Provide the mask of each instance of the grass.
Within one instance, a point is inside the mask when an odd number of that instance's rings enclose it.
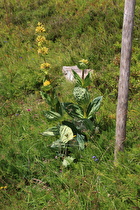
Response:
[[[114,3],[111,1],[69,1],[69,5],[64,1],[48,1],[46,6],[46,1],[22,1],[18,4],[14,1],[9,0],[0,2],[1,12],[1,41],[1,70],[0,75],[1,79],[0,83],[1,87],[0,93],[2,97],[0,102],[1,124],[0,147],[1,153],[0,164],[1,168],[0,173],[0,190],[1,200],[0,207],[2,210],[29,209],[45,210],[46,209],[76,209],[80,210],[91,209],[111,210],[140,209],[140,186],[139,182],[140,168],[140,135],[139,126],[140,122],[139,87],[139,68],[140,64],[139,43],[139,19],[140,3],[137,2],[136,9],[133,44],[130,85],[129,102],[127,126],[127,135],[125,145],[125,151],[119,154],[119,164],[116,168],[113,161],[114,157],[115,129],[115,119],[120,52],[121,31],[123,12],[123,2],[119,0]],[[41,99],[39,92],[41,88],[43,75],[39,68],[42,62],[41,58],[37,55],[37,47],[35,43],[35,28],[38,21],[42,21],[47,28],[49,44],[48,62],[52,64],[52,75],[61,78],[57,89],[62,101],[72,101],[73,84],[65,80],[61,71],[63,65],[76,65],[78,60],[84,58],[90,60],[90,68],[94,70],[91,87],[90,91],[94,98],[99,95],[103,95],[103,100],[101,108],[97,114],[97,121],[99,125],[99,133],[91,138],[91,141],[87,142],[85,150],[81,151],[74,149],[71,151],[76,160],[66,168],[62,165],[62,159],[57,155],[57,151],[49,147],[55,138],[42,136],[41,133],[54,124],[47,121],[43,112],[49,109],[48,105]],[[94,160],[93,156],[97,157],[98,161]]]

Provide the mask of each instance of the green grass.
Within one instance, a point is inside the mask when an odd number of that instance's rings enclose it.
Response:
[[[1,97],[0,106],[1,121],[0,150],[0,192],[1,200],[0,207],[2,210],[29,209],[54,209],[58,210],[67,209],[89,210],[92,209],[115,210],[140,209],[140,185],[139,181],[140,171],[140,133],[139,129],[140,119],[140,107],[139,103],[140,77],[140,55],[139,51],[140,43],[139,19],[140,5],[138,0],[136,4],[131,70],[129,100],[127,127],[127,135],[125,145],[125,151],[119,154],[119,165],[115,168],[114,163],[115,125],[115,117],[117,98],[117,90],[119,70],[120,49],[123,12],[123,1],[117,0],[116,4],[111,1],[100,1],[92,0],[84,1],[80,0],[76,1],[33,1],[20,1],[18,5],[16,1],[8,0],[0,3],[1,12],[0,16],[1,20],[0,31],[0,44],[1,50],[0,54],[1,60],[0,83],[1,87],[0,92]],[[48,61],[52,66],[52,76],[59,78],[59,85],[57,89],[61,101],[73,101],[72,94],[74,85],[64,79],[62,72],[62,66],[71,65],[76,65],[80,59],[88,59],[90,64],[90,68],[94,70],[90,92],[94,98],[100,95],[103,95],[102,105],[97,114],[97,121],[99,125],[99,133],[86,143],[86,148],[82,151],[75,149],[70,151],[75,160],[69,167],[65,168],[62,164],[62,159],[58,156],[57,151],[50,147],[55,137],[45,137],[40,134],[55,124],[47,121],[43,112],[49,109],[48,105],[42,100],[39,93],[43,80],[43,75],[39,68],[43,60],[38,56],[37,51],[35,30],[36,26],[39,21],[44,23],[47,30],[47,37],[49,41],[49,53],[47,57]],[[93,156],[97,157],[99,161],[94,161]]]

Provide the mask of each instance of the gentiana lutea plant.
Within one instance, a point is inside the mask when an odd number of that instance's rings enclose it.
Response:
[[[96,127],[96,116],[95,114],[98,110],[100,106],[102,100],[102,96],[96,98],[91,100],[89,92],[87,88],[90,84],[90,72],[84,79],[85,70],[88,66],[88,60],[84,59],[80,60],[77,65],[82,72],[82,78],[80,78],[78,74],[74,71],[73,72],[75,83],[75,87],[73,91],[74,98],[76,103],[68,102],[60,103],[58,98],[56,92],[57,81],[52,79],[51,70],[51,65],[47,62],[46,58],[48,54],[49,48],[45,45],[47,45],[47,41],[45,36],[46,32],[45,28],[43,24],[39,22],[36,28],[36,32],[37,36],[36,40],[38,48],[38,53],[43,61],[43,63],[39,66],[44,75],[43,84],[42,90],[40,92],[42,97],[47,103],[50,107],[50,110],[45,112],[45,117],[46,115],[47,120],[52,120],[57,121],[57,125],[51,128],[49,128],[41,135],[48,136],[56,136],[57,140],[52,143],[51,148],[58,148],[58,156],[65,157],[63,160],[63,165],[66,167],[73,162],[74,158],[69,156],[69,147],[75,147],[82,151],[85,147],[85,142],[90,140],[91,135],[93,135],[95,131]],[[63,109],[69,115],[71,119],[67,120],[63,120]]]
[[[69,152],[69,147],[76,147],[80,150],[83,150],[85,147],[85,143],[86,141],[90,141],[91,136],[95,133],[95,130],[97,130],[96,117],[96,113],[99,109],[101,104],[102,99],[102,95],[96,98],[91,100],[91,96],[88,90],[89,89],[82,87],[87,85],[88,86],[90,82],[90,78],[89,74],[87,75],[85,79],[80,78],[78,74],[75,72],[73,72],[75,81],[75,87],[73,91],[74,99],[75,99],[75,103],[69,102],[65,102],[61,103],[62,107],[71,118],[71,119],[67,120],[63,120],[63,116],[60,113],[52,111],[47,111],[45,115],[48,120],[54,120],[59,122],[59,124],[58,125],[48,129],[44,132],[43,131],[42,135],[47,136],[56,136],[57,140],[52,143],[51,147],[53,148],[57,148],[60,156],[63,156],[68,157],[62,161],[64,166],[68,166],[74,159],[72,157],[68,156]]]
[[[52,77],[51,70],[51,64],[47,62],[47,57],[49,50],[48,46],[47,48],[48,41],[46,38],[46,30],[43,24],[39,22],[35,30],[35,32],[37,36],[36,41],[38,49],[37,50],[40,57],[43,61],[40,66],[40,70],[42,71],[44,75],[43,80],[43,85],[41,89],[40,93],[42,97],[50,107],[51,110],[53,111],[60,112],[61,115],[62,110],[61,105],[57,96],[56,91],[57,83],[56,79]]]

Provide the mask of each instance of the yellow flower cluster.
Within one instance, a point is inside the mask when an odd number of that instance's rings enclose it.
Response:
[[[88,60],[84,59],[83,59],[79,61],[81,63],[88,64]]]
[[[40,33],[44,33],[46,31],[44,26],[43,24],[39,22],[35,30],[38,35],[37,36],[36,40],[38,47],[38,54],[47,55],[48,53],[48,52],[49,49],[43,45],[45,44],[46,46],[47,42],[46,37],[42,34]],[[47,63],[43,63],[40,65],[40,69],[45,73],[43,74],[48,75],[48,69],[50,68],[50,64],[46,62]],[[44,86],[48,86],[50,83],[49,81],[45,81],[43,84]]]
[[[50,64],[48,63],[45,63],[41,64],[40,68],[42,69],[46,69],[50,68]]]
[[[38,37],[37,35],[36,41],[41,44],[45,42],[46,42],[46,40],[45,36],[43,36],[39,35]]]
[[[35,30],[37,34],[38,33],[41,33],[46,31],[43,24],[39,22],[38,25]]]
[[[46,80],[43,84],[43,86],[47,86],[51,84],[49,80]]]
[[[46,43],[47,40],[46,40],[45,36],[41,35],[38,35],[36,39],[36,43],[37,42],[39,47],[42,46],[43,43]],[[36,32],[37,33],[41,33],[46,31],[43,24],[39,22],[38,25],[35,30]],[[43,49],[43,54],[48,54],[46,52],[46,48],[45,51]],[[40,51],[39,49],[39,53],[42,53]]]
[[[48,48],[44,47],[38,49],[38,54],[45,54],[43,55],[48,54]]]

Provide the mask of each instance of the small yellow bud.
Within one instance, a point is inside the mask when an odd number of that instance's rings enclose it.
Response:
[[[47,86],[51,84],[49,80],[46,80],[43,84],[43,86]]]
[[[81,63],[88,64],[88,60],[83,59],[79,61]]]

